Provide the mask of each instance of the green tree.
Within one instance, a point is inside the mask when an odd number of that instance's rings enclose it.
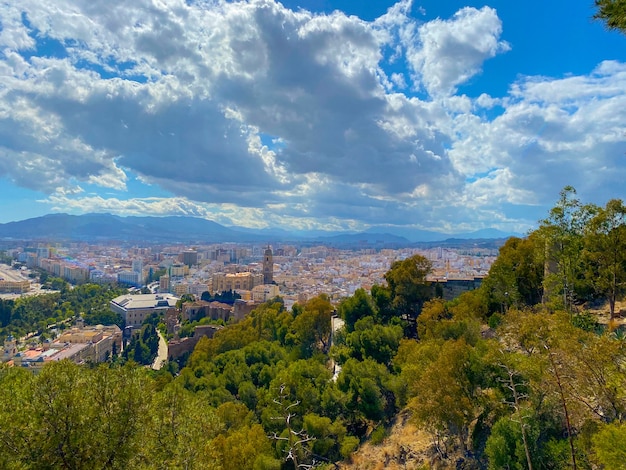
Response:
[[[623,33],[626,32],[626,0],[595,0],[595,5],[598,11],[594,14],[594,18],[601,20],[606,24],[609,29],[617,29]]]
[[[620,423],[613,423],[605,426],[596,434],[592,437],[593,443],[593,447],[599,461],[606,469],[622,470],[626,469],[626,446],[623,445],[626,440],[626,424]]]
[[[265,468],[277,468],[276,461],[273,457],[273,451],[271,445],[271,441],[268,439],[263,427],[258,424],[254,424],[241,427],[231,432],[223,433],[219,434],[212,442],[212,454],[221,465],[221,468],[225,470],[231,470]],[[200,466],[197,468],[209,468]]]
[[[322,294],[307,301],[302,312],[298,314],[292,323],[286,340],[300,347],[302,357],[311,357],[315,351],[319,351],[326,354],[330,345],[331,319],[333,308],[327,295]]]
[[[514,237],[509,238],[499,250],[498,256],[490,268],[489,274],[481,286],[481,290],[486,291],[489,297],[491,312],[498,311],[504,312],[512,306],[518,307],[535,305],[541,302],[543,288],[544,260],[544,247],[536,233],[531,233],[528,237],[523,239]]]
[[[401,261],[396,261],[392,264],[390,269],[384,276],[389,288],[391,312],[406,321],[408,325],[408,331],[410,335],[416,335],[416,321],[421,311],[423,304],[432,297],[432,290],[430,284],[426,279],[432,268],[431,261],[420,255],[416,255]]]
[[[592,285],[596,295],[609,299],[610,318],[613,319],[615,314],[615,304],[619,295],[623,294],[626,277],[626,207],[621,200],[613,199],[606,204],[605,208],[599,208],[596,214],[589,222],[586,227],[584,242],[584,252],[587,281]]]
[[[35,376],[29,371],[17,368],[0,372],[0,443],[2,468],[122,469],[135,466],[142,441],[141,431],[145,428],[145,419],[150,408],[150,395],[145,393],[148,384],[141,370],[127,367],[113,370],[103,366],[94,369],[82,368],[67,361],[60,361],[45,366],[39,375]]]
[[[265,339],[271,341],[278,341],[284,345],[286,336],[289,331],[289,328],[293,319],[292,315],[285,310],[283,302],[265,302],[250,313],[252,327],[256,330],[259,340]]]
[[[555,310],[560,308],[570,311],[577,298],[578,281],[583,277],[582,257],[583,233],[585,225],[595,208],[591,206],[583,206],[575,196],[577,191],[571,186],[566,186],[560,193],[559,201],[550,211],[548,218],[543,220],[537,233],[544,246],[546,257],[547,272],[544,278],[544,303],[549,303]]]
[[[337,380],[337,388],[348,395],[348,408],[352,414],[349,421],[356,423],[363,419],[377,422],[392,417],[396,410],[396,400],[391,384],[391,376],[387,368],[371,359],[367,358],[361,361],[351,358],[344,364]]]
[[[215,412],[202,393],[192,393],[184,389],[178,382],[171,382],[163,391],[156,395],[150,422],[144,429],[148,438],[148,447],[146,451],[146,457],[151,463],[150,467],[164,470],[172,468],[189,469],[218,469],[220,461],[216,462],[211,454],[214,448],[211,444],[211,440],[220,434],[221,424]]]
[[[353,332],[347,334],[345,341],[346,345],[350,350],[351,356],[361,360],[366,358],[370,358],[384,365],[389,365],[396,353],[403,335],[402,327],[398,325],[393,325],[385,326],[373,323],[373,317],[365,317],[357,321]]]
[[[471,302],[475,297],[474,293],[470,292],[462,295],[460,299],[450,302],[446,302],[441,299],[433,299],[425,303],[422,312],[417,321],[418,336],[422,339],[457,339],[464,338],[468,344],[475,345],[480,337],[480,323],[479,316],[471,306]],[[469,304],[469,308],[462,300],[466,299]]]
[[[416,383],[410,385],[417,395],[411,400],[409,405],[418,424],[435,435],[454,439],[464,453],[468,449],[471,425],[482,411],[481,394],[482,362],[472,347],[463,340],[445,341],[441,346],[435,359],[427,365]]]
[[[527,409],[522,412],[517,412],[513,415],[500,418],[494,425],[486,443],[485,452],[489,461],[489,469],[496,470],[504,469],[519,470],[533,470],[533,468],[541,468],[540,453],[537,447],[540,431],[538,420]]]
[[[354,330],[354,326],[357,321],[362,318],[375,315],[374,303],[372,298],[367,293],[364,289],[360,288],[355,291],[353,295],[341,301],[338,307],[338,314],[345,322],[346,329],[349,333]]]

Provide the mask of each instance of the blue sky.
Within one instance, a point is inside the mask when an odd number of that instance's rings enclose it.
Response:
[[[56,212],[72,213],[107,212],[122,215],[195,215],[228,225],[293,229],[362,230],[377,225],[460,232],[490,227],[524,233],[548,213],[563,186],[573,184],[582,200],[604,205],[610,198],[626,198],[626,37],[593,20],[593,1],[398,1],[302,0],[279,3],[269,0],[239,2],[178,0],[151,1],[14,0],[0,6],[0,223]]]

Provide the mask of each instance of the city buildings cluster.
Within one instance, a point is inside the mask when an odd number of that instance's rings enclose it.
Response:
[[[287,308],[320,294],[327,294],[334,302],[351,295],[359,288],[370,289],[375,284],[384,284],[384,276],[394,261],[420,254],[430,260],[433,268],[428,279],[441,285],[444,297],[453,298],[463,291],[477,288],[497,256],[497,250],[472,248],[458,249],[435,248],[423,250],[414,248],[343,250],[326,246],[302,246],[288,245],[268,246],[225,244],[193,247],[169,246],[134,247],[78,243],[65,246],[56,244],[18,247],[6,252],[24,266],[16,270],[4,265],[0,266],[0,293],[8,291],[24,294],[30,290],[29,268],[38,268],[53,276],[63,278],[73,283],[88,282],[114,282],[129,285],[129,292],[112,300],[109,307],[124,319],[128,333],[138,330],[149,315],[156,312],[166,320],[168,332],[175,336],[168,346],[168,358],[172,359],[191,351],[201,336],[212,336],[220,325],[198,325],[192,337],[182,338],[177,335],[183,320],[192,321],[206,317],[226,323],[240,320],[259,304],[280,295]],[[117,326],[86,327],[80,323],[58,337],[18,351],[16,338],[10,337],[5,341],[2,361],[38,371],[45,363],[66,358],[78,363],[104,361],[121,350],[123,333]],[[204,294],[217,295],[229,291],[236,293],[234,303],[201,300]],[[189,296],[180,310],[179,300],[185,295]]]
[[[12,336],[8,336],[5,340],[1,361],[17,367],[27,368],[37,373],[46,363],[67,359],[76,363],[95,363],[107,361],[121,351],[122,345],[122,331],[117,325],[108,325],[86,326],[79,320],[75,326],[62,332],[55,340],[46,340],[41,343],[32,345],[22,350],[18,350],[18,344],[24,342],[24,338],[20,341]]]
[[[323,293],[336,300],[351,295],[359,288],[369,289],[375,284],[384,283],[384,275],[394,261],[420,254],[431,261],[433,269],[428,279],[451,289],[466,285],[474,288],[486,274],[497,255],[497,250],[476,248],[454,249],[443,248],[419,249],[415,248],[343,250],[327,246],[301,246],[282,244],[273,247],[229,243],[189,247],[177,245],[125,246],[111,244],[95,245],[84,243],[73,243],[65,246],[57,244],[17,247],[9,253],[28,267],[36,267],[74,283],[83,282],[114,282],[131,287],[142,288],[150,293],[172,294],[178,297],[189,294],[199,298],[205,291],[213,294],[231,290],[238,292],[242,299],[252,301],[271,298],[280,295],[288,305]],[[6,282],[4,289],[19,293],[28,291],[28,285],[23,277],[10,282],[21,281],[19,285]],[[0,291],[4,287],[0,278]]]

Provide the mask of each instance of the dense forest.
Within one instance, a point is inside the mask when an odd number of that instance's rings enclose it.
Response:
[[[441,468],[490,469],[626,469],[626,352],[617,305],[622,296],[626,274],[626,209],[620,200],[609,201],[604,208],[579,202],[572,187],[564,189],[558,202],[538,228],[524,238],[509,238],[481,287],[450,301],[435,297],[436,289],[427,282],[430,261],[419,255],[392,263],[383,283],[367,291],[361,289],[334,306],[326,296],[318,296],[287,311],[279,298],[263,304],[242,321],[225,327],[211,339],[202,339],[182,369],[172,362],[158,372],[139,367],[130,360],[86,368],[62,361],[45,367],[38,376],[18,368],[0,368],[0,468],[60,468],[73,469],[122,468],[249,469],[336,468],[336,462],[349,459],[363,442],[380,443],[400,411],[432,437],[430,459]],[[331,332],[331,316],[336,312],[346,323],[338,332]],[[589,309],[607,304],[606,322]]]

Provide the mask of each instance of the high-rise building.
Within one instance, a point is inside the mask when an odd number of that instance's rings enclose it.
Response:
[[[50,251],[48,247],[40,247],[42,246],[38,247],[36,253],[38,258],[41,259],[46,259],[50,257]]]
[[[188,266],[189,267],[191,267],[198,264],[198,251],[194,250],[189,249],[191,250],[186,250],[182,252],[182,263]]]
[[[140,273],[138,274],[142,275],[143,269],[143,260],[141,259],[136,259],[132,260],[132,271],[135,272]]]
[[[170,277],[166,274],[165,274],[160,277],[159,282],[159,292],[162,293],[166,293],[170,291]]]
[[[273,254],[269,244],[264,253],[263,264],[263,280],[264,284],[273,284]]]
[[[117,274],[117,282],[120,284],[135,286],[140,286],[141,284],[140,274],[134,271],[122,271]]]
[[[188,268],[183,264],[175,263],[170,266],[169,270],[169,274],[171,278],[180,278],[184,277],[187,272],[188,274]]]

